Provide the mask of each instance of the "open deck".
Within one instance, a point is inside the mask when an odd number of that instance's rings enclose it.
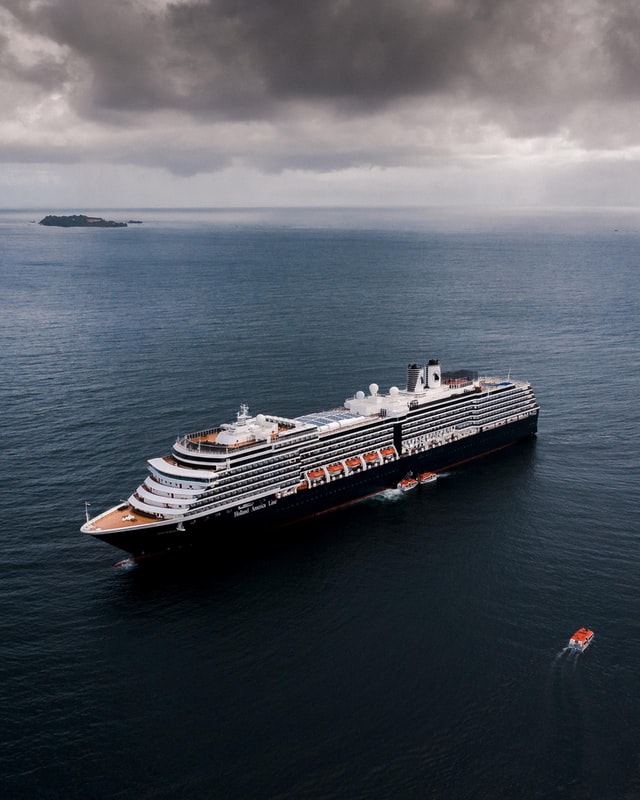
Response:
[[[133,509],[127,504],[112,509],[93,521],[92,530],[111,530],[126,529],[161,521],[163,518],[138,511]]]
[[[184,438],[186,438],[188,442],[195,444],[200,444],[204,443],[209,444],[215,444],[218,437],[219,431],[215,430],[211,431],[188,436]]]

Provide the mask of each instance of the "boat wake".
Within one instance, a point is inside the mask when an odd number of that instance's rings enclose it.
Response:
[[[592,773],[594,764],[597,764],[597,737],[594,731],[594,721],[588,700],[584,669],[578,669],[583,653],[566,645],[556,652],[548,668],[546,684],[543,694],[543,701],[545,708],[544,738],[540,742],[545,752],[545,758],[556,760],[557,754],[562,753],[562,759],[557,764],[558,773],[564,781],[574,783]]]
[[[114,568],[127,571],[136,568],[137,564],[134,558],[127,558],[114,564]]]
[[[554,659],[554,664],[559,664],[561,671],[566,671],[568,670],[573,673],[575,672],[581,652],[568,646],[565,646],[557,653]]]
[[[371,499],[376,502],[389,503],[396,502],[406,494],[401,489],[393,487],[385,490],[374,495]]]

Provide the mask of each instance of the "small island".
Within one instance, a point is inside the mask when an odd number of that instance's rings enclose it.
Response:
[[[92,217],[80,214],[80,215],[59,216],[49,215],[40,220],[39,224],[47,226],[68,227],[81,227],[102,228],[127,227],[127,222],[118,222],[106,220],[98,217]]]

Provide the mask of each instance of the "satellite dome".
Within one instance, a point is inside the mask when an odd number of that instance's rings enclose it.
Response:
[[[356,399],[360,400],[364,399],[365,395],[363,391],[359,390],[360,391],[357,391],[355,396],[356,398]]]
[[[392,396],[397,396],[399,392],[399,391],[398,387],[394,386],[392,386],[389,391],[389,394]]]
[[[379,387],[376,383],[373,383],[369,385],[369,390],[372,396],[373,396],[377,395],[379,388]]]

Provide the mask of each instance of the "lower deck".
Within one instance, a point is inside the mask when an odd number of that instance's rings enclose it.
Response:
[[[159,522],[162,518],[133,509],[129,504],[123,504],[110,510],[99,516],[99,518],[92,520],[93,524],[91,530],[114,530],[132,528],[141,525],[146,525]]]

